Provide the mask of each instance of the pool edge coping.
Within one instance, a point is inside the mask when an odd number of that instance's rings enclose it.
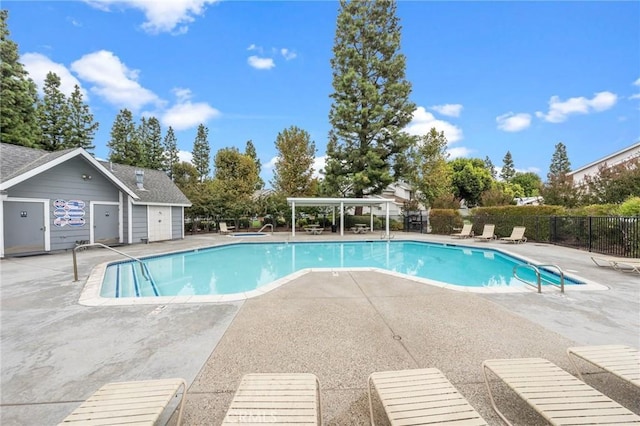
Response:
[[[107,266],[121,261],[113,260],[98,264],[92,269],[79,297],[78,303],[85,306],[120,306],[143,305],[183,304],[196,303],[224,303],[244,301],[265,294],[311,272],[360,272],[365,271],[379,273],[437,287],[467,293],[492,294],[536,293],[537,289],[524,283],[512,286],[466,287],[400,273],[381,268],[373,267],[329,268],[307,268],[296,271],[251,291],[220,295],[206,295],[135,297],[112,298],[102,297],[100,293],[102,283]],[[574,274],[570,272],[564,276],[585,283],[571,286],[571,291],[594,291],[609,290],[607,286]],[[489,249],[512,257],[535,266],[538,262],[520,254],[516,254],[503,248],[490,247]],[[480,247],[455,243],[428,242],[432,244],[437,244],[447,246],[455,246],[476,249]],[[232,245],[243,243],[254,243],[237,241],[192,249],[195,250]],[[180,250],[150,255],[154,257],[183,252],[192,250]],[[544,286],[556,291],[554,293],[561,294],[555,286]],[[403,241],[425,242],[417,240],[408,239]]]

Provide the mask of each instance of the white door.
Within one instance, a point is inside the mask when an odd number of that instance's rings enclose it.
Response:
[[[171,228],[171,207],[165,206],[148,206],[148,216],[149,238],[149,242],[156,241],[168,240],[172,238]]]

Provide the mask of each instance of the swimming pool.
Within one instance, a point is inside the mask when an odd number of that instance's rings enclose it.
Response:
[[[134,261],[126,261],[109,264],[106,268],[100,292],[100,297],[113,298],[123,298],[173,296],[230,295],[259,291],[266,288],[272,288],[274,283],[308,270],[373,269],[426,282],[467,289],[523,287],[523,283],[513,277],[513,266],[529,262],[493,249],[413,241],[355,241],[349,242],[244,243],[231,244],[179,253],[143,258],[143,265]],[[528,267],[517,274],[531,282],[535,282],[535,273]],[[541,270],[544,281],[559,282],[559,276],[550,271]],[[565,285],[583,285],[581,280],[565,276]]]

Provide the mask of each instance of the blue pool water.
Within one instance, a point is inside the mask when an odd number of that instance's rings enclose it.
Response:
[[[510,286],[521,282],[513,278],[513,266],[525,262],[495,250],[412,241],[377,241],[371,242],[246,243],[225,245],[210,248],[153,257],[143,259],[147,274],[143,273],[141,264],[132,260],[111,264],[107,267],[101,290],[101,297],[129,297],[230,294],[250,291],[301,270],[309,268],[379,268],[415,277],[466,287],[489,287]],[[535,273],[529,268],[521,268],[517,275],[535,283]],[[559,277],[549,271],[542,271],[544,281],[559,282]],[[566,285],[582,283],[564,277]]]

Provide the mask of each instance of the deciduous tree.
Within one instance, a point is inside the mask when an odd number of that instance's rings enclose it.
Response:
[[[402,131],[412,118],[416,105],[410,101],[411,84],[405,78],[406,58],[400,51],[401,29],[396,12],[396,2],[387,0],[373,1],[368,0],[356,1],[341,0],[331,63],[333,74],[333,93],[329,119],[332,127],[329,134],[325,172],[326,183],[335,190],[360,198],[368,194],[378,194],[391,183],[404,175],[398,156],[410,146],[412,139]]]
[[[35,84],[29,76],[22,63],[19,62],[19,54],[17,44],[11,40],[7,22],[8,10],[0,10],[0,57],[1,77],[0,84],[0,140],[4,143],[33,147],[39,147],[40,139],[40,132],[36,117],[37,89]]]
[[[253,194],[255,190],[255,183],[257,179],[257,172],[254,161],[252,158],[239,152],[237,148],[225,148],[218,151],[214,159],[214,175],[212,184],[214,200],[215,204],[224,211],[220,214],[236,217],[240,215],[247,214],[250,207]]]
[[[416,191],[416,199],[424,205],[428,207],[432,207],[435,200],[448,193],[452,193],[452,170],[447,162],[448,154],[446,151],[447,140],[443,132],[438,132],[434,127],[427,134],[419,138],[417,142],[409,152],[409,182]]]
[[[532,197],[540,195],[540,191],[542,186],[542,181],[538,174],[531,172],[516,172],[510,183],[519,185],[522,188],[524,197]]]
[[[453,172],[452,184],[453,184],[454,193],[458,199],[464,199],[468,207],[474,207],[479,203],[482,193],[491,188],[493,180],[482,159],[472,158],[473,159],[463,158],[457,158],[450,162]]]
[[[313,164],[316,152],[315,143],[311,141],[309,133],[295,126],[292,126],[279,133],[275,142],[276,149],[278,150],[278,156],[274,170],[274,176],[272,182],[274,189],[290,197],[298,197],[311,195],[313,175]]]

